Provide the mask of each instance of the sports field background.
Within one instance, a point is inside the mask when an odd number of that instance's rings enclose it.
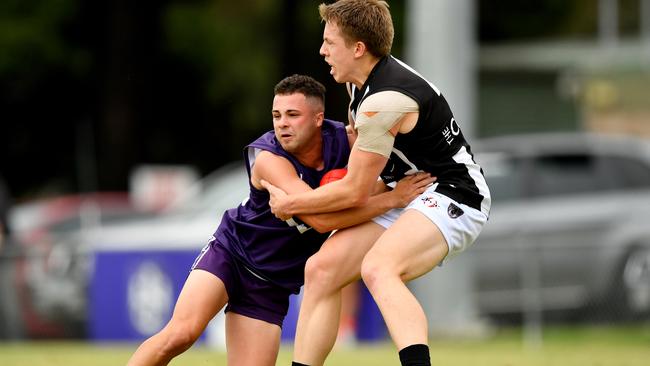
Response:
[[[624,327],[546,327],[541,348],[536,349],[523,345],[521,331],[517,329],[500,330],[488,339],[478,340],[446,339],[430,339],[432,365],[461,366],[511,366],[604,366],[608,365],[625,366],[645,366],[650,364],[650,323]],[[85,342],[34,342],[0,343],[0,366],[29,366],[124,365],[135,348],[136,344],[96,344]],[[400,365],[395,351],[391,343],[382,343],[335,349],[326,365],[348,366],[369,365],[377,366]],[[201,346],[196,346],[173,361],[170,365],[206,365],[217,366],[226,365],[226,354]],[[291,345],[284,345],[276,365],[289,365],[291,360]]]

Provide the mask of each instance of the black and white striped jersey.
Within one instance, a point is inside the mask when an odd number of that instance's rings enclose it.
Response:
[[[455,120],[447,102],[435,85],[425,79],[409,66],[392,56],[386,56],[377,63],[360,91],[352,85],[352,99],[350,106],[351,117],[356,120],[356,113],[364,99],[375,93],[392,90],[405,94],[416,101],[419,107],[419,116],[415,127],[408,134],[397,134],[389,160],[380,177],[387,183],[399,180],[405,175],[420,171],[425,171],[438,178],[436,191],[464,204],[481,211],[488,215],[490,206],[490,193],[481,168],[474,160],[470,146],[464,137],[458,124]]]

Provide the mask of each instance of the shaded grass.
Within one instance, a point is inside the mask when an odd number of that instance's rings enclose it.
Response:
[[[627,327],[550,327],[545,329],[541,348],[527,346],[519,329],[500,330],[487,339],[478,340],[456,339],[430,339],[432,365],[539,366],[602,366],[607,365],[638,366],[650,364],[650,325]],[[5,366],[31,365],[35,366],[56,365],[74,366],[79,365],[124,365],[137,346],[133,344],[101,344],[85,342],[37,342],[0,343],[0,365]],[[380,366],[399,365],[396,351],[390,342],[361,345],[352,348],[336,348],[328,360],[327,365],[347,366],[368,365]],[[198,345],[173,361],[170,365],[208,365],[215,366],[226,365],[226,353]],[[277,365],[289,365],[291,361],[291,345],[284,345],[278,359]]]

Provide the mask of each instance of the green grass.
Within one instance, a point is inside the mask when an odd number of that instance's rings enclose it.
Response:
[[[463,366],[516,366],[601,366],[610,365],[623,366],[650,365],[650,325],[629,327],[545,327],[541,348],[533,348],[522,343],[522,332],[516,329],[502,330],[487,339],[477,340],[449,339],[430,339],[432,365]],[[124,365],[136,347],[136,344],[97,344],[81,342],[46,342],[0,343],[0,366],[29,366]],[[377,366],[400,365],[392,343],[362,345],[352,348],[336,348],[325,365],[347,366],[370,365]],[[189,351],[175,359],[170,365],[206,365],[215,366],[226,365],[225,353],[197,345]],[[291,347],[287,345],[282,348],[276,365],[289,365],[291,360]]]

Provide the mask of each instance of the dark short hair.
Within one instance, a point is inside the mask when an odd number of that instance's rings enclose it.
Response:
[[[305,95],[305,97],[312,97],[318,99],[324,106],[326,89],[324,85],[309,76],[305,75],[294,74],[283,79],[277,83],[274,89],[274,95],[286,95],[298,93]]]

